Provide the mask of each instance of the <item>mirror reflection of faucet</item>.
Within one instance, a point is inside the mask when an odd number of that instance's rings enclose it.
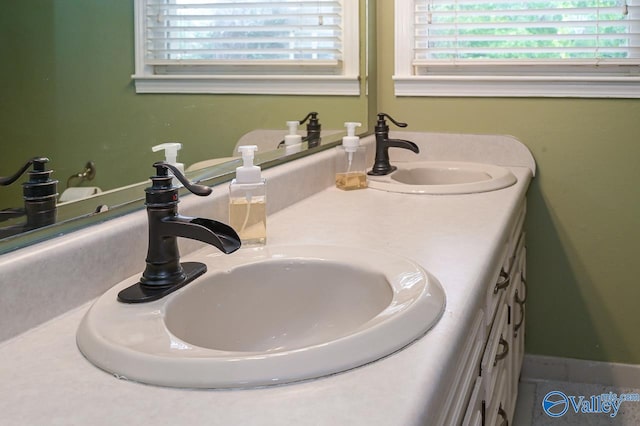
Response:
[[[291,147],[304,142],[307,142],[307,147],[312,148],[318,146],[321,141],[321,125],[319,121],[317,112],[309,112],[302,120],[296,121],[287,121],[287,126],[289,130],[289,134],[276,146],[279,148],[290,146],[288,154],[298,152],[301,150],[301,146],[297,150]],[[297,134],[298,126],[303,124],[308,121],[306,128],[307,134],[304,138]],[[300,136],[299,142],[294,142],[294,138],[290,138],[288,145],[287,142],[287,136]]]
[[[387,175],[397,169],[390,164],[388,149],[392,147],[407,149],[419,154],[419,148],[414,142],[398,139],[389,139],[389,127],[386,122],[385,118],[387,118],[397,126],[403,128],[407,127],[407,123],[398,122],[386,113],[379,113],[377,122],[375,128],[375,132],[376,148],[374,165],[368,174],[376,176]]]
[[[229,226],[215,220],[182,216],[177,212],[178,196],[178,187],[171,185],[174,176],[191,192],[200,196],[208,196],[212,191],[211,187],[190,183],[178,168],[165,162],[158,162],[153,165],[156,169],[156,175],[151,177],[152,186],[145,189],[149,239],[145,270],[137,283],[121,291],[118,295],[118,301],[125,303],[142,303],[159,299],[191,282],[207,270],[206,265],[198,262],[190,262],[180,263],[180,256],[176,237],[193,239],[212,245],[227,255],[239,249],[241,244],[238,234]],[[173,177],[169,174],[171,170]]]
[[[51,178],[52,170],[46,170],[45,164],[50,160],[45,157],[34,157],[26,162],[14,175],[7,177],[0,177],[0,185],[7,186],[17,181],[28,168],[33,165],[33,169],[28,172],[28,180],[22,184],[23,188],[24,208],[12,208],[0,211],[0,221],[26,216],[26,223],[0,228],[0,238],[2,238],[55,223],[57,214],[56,199],[58,195],[57,190],[58,181]]]
[[[304,124],[308,119],[309,121],[306,127],[307,132],[307,136],[302,140],[308,142],[308,148],[312,148],[318,146],[321,141],[321,125],[317,117],[319,113],[315,112],[311,112],[303,119],[299,121],[300,125]]]

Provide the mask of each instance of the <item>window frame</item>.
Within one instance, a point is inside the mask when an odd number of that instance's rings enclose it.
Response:
[[[454,73],[439,72],[431,75],[417,75],[414,70],[413,61],[414,31],[414,0],[395,0],[395,66],[393,78],[396,96],[470,97],[543,97],[566,98],[640,98],[640,73],[622,75],[600,75],[584,72],[579,65],[575,65],[576,73],[537,73],[518,71],[517,67],[512,68],[508,74],[499,70],[498,66],[485,66],[480,70],[476,68],[476,72]]]
[[[233,94],[301,95],[360,96],[360,62],[359,43],[360,31],[359,18],[360,0],[343,0],[343,7],[343,32],[343,48],[342,73],[313,73],[317,66],[301,67],[299,73],[278,74],[246,72],[237,68],[230,68],[229,73],[217,73],[213,74],[181,72],[170,74],[155,74],[153,65],[147,65],[145,61],[145,0],[134,0],[135,72],[132,76],[135,86],[136,93]]]

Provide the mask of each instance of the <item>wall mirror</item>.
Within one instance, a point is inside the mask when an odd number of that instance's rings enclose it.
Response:
[[[58,194],[70,186],[99,188],[102,192],[86,199],[59,204],[55,224],[24,232],[0,236],[0,254],[143,208],[144,190],[153,171],[152,164],[165,158],[161,152],[152,152],[152,146],[178,140],[183,146],[178,159],[187,166],[205,160],[222,158],[221,163],[188,173],[188,178],[212,185],[231,179],[239,160],[230,158],[237,141],[244,135],[258,129],[286,130],[286,121],[302,119],[310,110],[317,112],[323,130],[342,130],[344,121],[361,121],[363,134],[368,131],[371,115],[375,116],[375,34],[371,27],[375,22],[375,3],[361,0],[359,8],[360,48],[360,96],[215,94],[137,94],[132,79],[134,68],[134,0],[107,2],[99,0],[76,0],[65,2],[49,0],[34,8],[26,2],[10,2],[0,17],[0,54],[9,59],[0,70],[0,75],[7,84],[0,102],[0,138],[4,152],[0,159],[0,176],[7,176],[14,173],[29,158],[40,156],[50,158],[48,165],[59,182]],[[265,168],[339,144],[341,133],[323,137],[321,145],[287,156],[280,149],[262,150],[256,160]],[[0,210],[21,207],[23,203],[22,191],[26,176],[22,176],[15,184],[0,187]],[[91,161],[96,169],[91,180],[81,178]],[[0,228],[19,225],[21,218],[0,222]]]

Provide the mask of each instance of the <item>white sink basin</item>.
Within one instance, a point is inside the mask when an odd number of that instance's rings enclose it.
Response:
[[[326,246],[268,246],[254,249],[243,249],[231,255],[212,254],[196,259],[207,264],[209,271],[185,287],[160,300],[142,304],[123,304],[116,301],[118,291],[136,282],[139,277],[135,276],[107,291],[88,311],[78,330],[77,343],[84,355],[97,366],[122,378],[153,384],[178,387],[217,388],[251,387],[305,380],[343,371],[371,362],[397,351],[423,335],[438,321],[444,309],[445,295],[438,281],[410,260],[374,251]]]
[[[485,192],[501,189],[513,185],[518,180],[511,171],[504,167],[481,163],[437,161],[425,161],[421,162],[395,163],[398,169],[386,176],[368,176],[368,187],[393,192],[431,194],[463,194]]]

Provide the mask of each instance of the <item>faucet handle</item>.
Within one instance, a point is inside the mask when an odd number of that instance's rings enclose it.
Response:
[[[388,131],[388,127],[385,120],[385,116],[387,118],[397,126],[403,128],[408,126],[408,124],[407,123],[399,122],[394,119],[389,115],[385,113],[378,113],[378,121],[375,127],[386,128]]]
[[[45,157],[34,157],[26,162],[14,175],[7,177],[0,177],[0,185],[5,186],[9,185],[16,181],[33,163],[34,166],[34,172],[45,172],[45,164],[50,160]]]
[[[304,124],[308,119],[309,121],[308,127],[309,126],[320,126],[320,124],[317,117],[319,113],[315,112],[309,112],[303,119],[299,121],[300,125]]]
[[[157,177],[168,177],[168,171],[171,170],[174,176],[191,192],[196,195],[201,196],[206,196],[211,194],[212,190],[210,187],[193,183],[188,180],[177,167],[168,163],[163,161],[152,164],[156,169]]]

